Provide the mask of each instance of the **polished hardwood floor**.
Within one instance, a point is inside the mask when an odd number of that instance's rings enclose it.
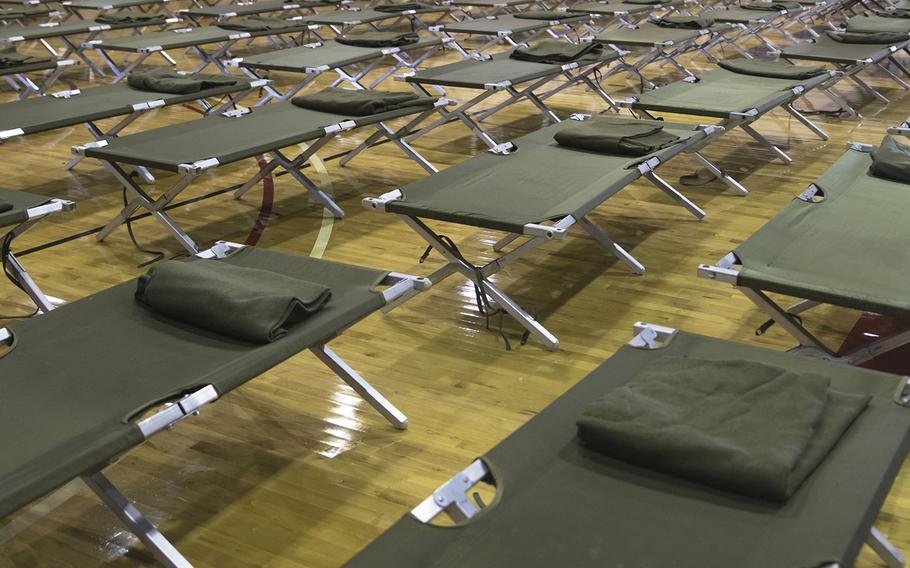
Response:
[[[840,156],[847,140],[878,143],[886,128],[910,115],[910,95],[874,70],[868,79],[892,99],[888,106],[864,98],[855,87],[843,83],[839,90],[865,114],[862,120],[817,114],[811,117],[831,135],[824,143],[783,112],[771,112],[758,126],[796,159],[784,167],[739,131],[727,134],[705,152],[750,189],[748,197],[737,197],[717,181],[698,187],[676,186],[709,212],[700,223],[646,182],[635,183],[600,207],[591,217],[646,265],[647,273],[636,277],[579,231],[498,273],[494,280],[561,338],[561,348],[553,353],[532,342],[519,346],[520,327],[507,319],[502,324],[515,349],[507,352],[497,332],[487,330],[475,306],[473,286],[455,276],[386,315],[373,315],[333,342],[333,348],[410,416],[410,430],[397,432],[311,355],[303,353],[228,395],[192,419],[132,450],[108,470],[108,474],[198,567],[250,566],[333,568],[341,565],[446,479],[507,436],[586,375],[630,338],[633,323],[642,320],[783,351],[794,343],[778,328],[757,339],[753,330],[766,319],[734,288],[695,278],[696,265],[717,260],[764,223]],[[341,221],[326,216],[288,175],[275,177],[273,192],[258,187],[239,200],[226,193],[186,203],[171,212],[201,245],[225,238],[278,250],[423,275],[442,264],[436,255],[419,264],[424,243],[397,217],[363,210],[359,201],[426,175],[390,144],[370,149],[343,169],[332,156],[361,139],[347,135],[325,149],[306,171],[331,191],[348,215]],[[98,163],[87,160],[70,173],[63,169],[72,145],[91,140],[82,128],[69,128],[10,141],[1,148],[3,186],[78,201],[77,211],[48,218],[16,241],[17,251],[39,248],[21,258],[35,278],[50,295],[73,301],[140,274],[151,255],[135,250],[123,228],[99,244],[92,234],[121,207],[121,187]],[[79,482],[74,482],[0,523],[0,566],[136,566],[152,564],[151,556]],[[418,140],[416,147],[441,169],[487,149],[460,124],[450,124]],[[904,468],[876,524],[903,550],[910,550],[910,469]],[[534,107],[524,102],[490,119],[494,134],[506,140],[547,124]],[[241,182],[259,167],[251,160],[204,176],[181,197],[182,202]],[[439,225],[470,259],[489,260],[498,232]],[[836,345],[857,319],[854,312],[825,308],[809,315],[809,322]],[[181,249],[153,219],[133,223],[136,237],[145,248],[179,256]],[[573,88],[551,100],[558,115],[605,110],[591,92]],[[147,114],[129,128],[131,132],[197,118],[194,109],[174,107]],[[5,282],[0,283],[0,314],[27,314],[31,309],[26,300]],[[664,167],[660,175],[672,183],[698,166],[685,155]],[[635,82],[621,75],[605,80],[606,91],[620,98],[634,92]],[[100,84],[82,66],[69,71],[58,86]],[[814,93],[799,108],[831,109],[830,101]],[[680,76],[655,65],[647,71],[664,83]],[[869,550],[863,551],[859,567],[883,566]],[[696,70],[712,67],[702,57],[684,59]],[[427,62],[433,66],[458,57],[448,52]],[[190,66],[188,54],[174,53],[182,69]],[[273,79],[285,85],[293,78],[275,73]],[[453,89],[449,96],[462,99],[472,94]],[[385,88],[407,89],[390,80]]]

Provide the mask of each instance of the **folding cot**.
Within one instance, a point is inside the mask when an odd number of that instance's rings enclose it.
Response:
[[[8,65],[0,65],[0,76],[19,94],[18,98],[23,99],[31,94],[44,95],[49,88],[54,84],[66,68],[77,63],[73,60],[57,60],[53,58],[29,57],[18,64]],[[28,74],[37,72],[47,72],[38,84]],[[0,53],[0,59],[4,58]]]
[[[642,74],[642,69],[650,65],[668,63],[689,77],[696,77],[678,58],[684,54],[698,52],[705,56],[712,63],[718,59],[703,47],[714,37],[738,29],[730,24],[713,24],[703,29],[666,27],[659,24],[659,20],[651,20],[631,27],[625,26],[598,34],[590,40],[599,43],[609,45],[618,50],[643,50],[634,64],[630,64],[627,69],[638,77],[646,88],[654,88],[656,85]]]
[[[161,107],[198,102],[205,112],[222,112],[253,91],[266,85],[267,81],[249,81],[238,78],[234,84],[222,84],[186,94],[165,93],[137,89],[125,84],[92,87],[84,90],[72,90],[57,92],[47,96],[0,104],[0,143],[22,136],[84,124],[95,140],[109,140],[114,138],[141,115]],[[98,121],[121,117],[117,123],[105,129],[97,125]],[[82,160],[84,156],[74,156],[66,165],[66,169],[71,169]],[[221,104],[213,105],[206,100],[227,97]],[[148,182],[153,179],[147,171],[140,169],[140,173]]]
[[[0,420],[8,433],[0,462],[0,517],[9,515],[73,479],[80,477],[166,567],[188,568],[192,566],[140,511],[105,477],[104,468],[154,434],[166,429],[307,348],[397,428],[407,428],[407,418],[326,345],[344,330],[410,290],[426,288],[429,284],[420,278],[334,262],[221,243],[190,262],[223,263],[229,266],[275,272],[277,277],[303,279],[331,288],[329,303],[271,343],[257,344],[209,331],[154,312],[133,299],[138,280],[128,281],[0,332],[0,339],[15,346],[0,359],[6,404]]]
[[[318,26],[298,21],[272,27],[264,25],[262,29],[251,31],[243,31],[226,27],[208,26],[173,29],[152,33],[146,33],[138,36],[89,41],[83,44],[84,48],[94,49],[114,74],[113,83],[118,82],[139,66],[144,63],[153,55],[158,54],[170,63],[175,64],[168,54],[166,50],[187,49],[196,54],[200,61],[199,65],[190,72],[196,73],[212,65],[225,74],[230,74],[220,59],[229,55],[230,50],[238,41],[259,38],[266,38],[274,41],[284,35],[293,36],[292,43],[300,44],[304,43],[302,38]],[[114,60],[113,52],[123,53],[132,58],[119,63]],[[286,47],[285,43],[278,43],[277,46]]]
[[[31,277],[13,253],[11,247],[13,240],[46,216],[63,211],[71,211],[75,205],[72,201],[48,198],[40,195],[19,191],[0,189],[0,229],[3,233],[0,243],[0,263],[5,274],[13,284],[29,296],[40,312],[48,312],[54,309],[55,300],[45,295]]]
[[[679,11],[687,5],[688,0],[670,0],[660,1],[644,0],[640,1],[632,0],[620,1],[597,0],[576,4],[564,9],[571,13],[584,13],[589,15],[595,22],[587,24],[587,30],[593,35],[612,28],[632,27],[648,18],[659,14],[665,16]]]
[[[768,2],[760,0],[745,7],[741,6],[710,9],[700,12],[699,16],[712,18],[715,22],[732,24],[739,27],[739,32],[729,36],[716,37],[706,48],[718,46],[722,43],[736,45],[736,42],[749,38],[755,39],[773,53],[778,53],[781,49],[763,35],[772,29],[792,43],[800,41],[785,29],[786,24],[798,21],[792,18],[804,10],[802,6],[795,2]],[[788,8],[778,8],[782,5],[788,5]]]
[[[318,8],[332,7],[340,5],[340,0],[266,0],[258,1],[242,0],[244,1],[229,4],[200,7],[192,7],[178,11],[179,15],[188,19],[198,26],[204,20],[220,21],[226,19],[240,16],[244,17],[282,12],[294,16],[301,16],[316,12]]]
[[[527,9],[534,8],[547,9],[546,4],[539,0],[443,0],[443,4],[457,9],[464,13],[465,17],[469,19],[476,19],[504,13],[515,13]]]
[[[532,103],[545,117],[553,122],[559,122],[559,118],[546,104],[546,99],[557,93],[574,86],[585,85],[598,95],[612,108],[617,108],[613,100],[592,77],[604,78],[625,69],[620,65],[601,71],[614,62],[621,61],[621,53],[611,50],[604,50],[596,60],[557,64],[510,59],[511,52],[499,53],[486,58],[473,57],[452,63],[403,75],[401,78],[413,86],[418,92],[430,96],[429,88],[455,87],[480,91],[478,95],[452,109],[439,108],[442,117],[424,127],[410,137],[411,141],[447,123],[460,120],[494,151],[504,153],[511,151],[512,143],[499,143],[488,133],[480,123],[504,108],[525,99]],[[507,94],[507,99],[489,108],[472,112],[475,107],[495,94]],[[538,92],[542,87],[557,80],[562,82],[545,92]]]
[[[290,73],[303,75],[300,81],[281,92],[275,85],[265,86],[266,93],[257,104],[261,104],[269,100],[287,100],[328,72],[334,72],[337,76],[330,86],[346,83],[358,89],[372,89],[401,69],[416,70],[421,63],[452,41],[447,38],[432,37],[422,37],[413,43],[395,47],[363,47],[341,44],[333,40],[318,44],[312,44],[227,60],[225,64],[232,67],[237,67],[254,80],[261,79],[273,72]],[[380,64],[392,62],[380,75],[366,87],[360,81]]]
[[[725,568],[732,566],[763,567],[850,568],[865,542],[892,568],[904,565],[901,554],[873,524],[910,448],[907,378],[762,349],[639,322],[635,337],[612,357],[499,444],[449,480],[345,565],[349,568],[450,568],[466,566],[478,568],[571,566],[575,568],[615,568],[659,566]],[[606,395],[616,396],[648,372],[684,358],[715,365],[738,363],[744,378],[750,378],[758,367],[800,374],[793,379],[808,382],[816,373],[828,378],[840,396],[870,397],[868,404],[799,489],[783,504],[751,497],[693,482],[601,453],[581,441],[575,421],[590,403]],[[496,496],[485,503],[471,491],[482,482],[493,486]],[[454,526],[430,523],[444,512],[454,521]]]
[[[301,108],[287,101],[213,115],[197,121],[173,125],[119,138],[109,142],[105,140],[74,148],[75,153],[98,159],[123,185],[133,200],[96,236],[100,242],[140,208],[147,209],[190,253],[199,250],[196,244],[165,211],[168,204],[196,178],[209,170],[262,154],[270,154],[272,159],[234,193],[238,199],[261,179],[268,176],[280,166],[309,191],[312,196],[335,217],[343,217],[343,210],[299,169],[337,135],[356,129],[369,127],[376,130],[341,160],[343,166],[360,152],[383,139],[388,139],[428,172],[436,172],[435,168],[402,138],[439,107],[450,103],[447,99],[428,98],[406,107],[364,116],[352,116]],[[178,173],[176,184],[155,198],[139,186],[124,169],[122,163]],[[297,156],[290,158],[281,149],[302,144]],[[406,124],[394,130],[385,122],[406,117]]]
[[[0,30],[0,45],[10,46],[20,44],[27,41],[37,41],[54,57],[60,60],[68,59],[72,55],[77,57],[96,73],[104,75],[103,70],[85,55],[86,47],[84,43],[77,45],[71,36],[87,35],[86,41],[91,41],[98,37],[102,32],[110,30],[129,29],[137,31],[149,25],[177,23],[177,18],[163,18],[152,21],[141,21],[113,23],[104,23],[91,20],[70,20],[63,22],[49,22],[31,26],[17,27],[10,27]],[[66,47],[64,52],[60,53],[49,43],[49,39],[59,39]]]
[[[446,264],[427,278],[435,283],[457,272],[476,285],[480,310],[486,311],[486,299],[516,319],[532,336],[552,350],[558,347],[558,339],[494,284],[491,277],[522,256],[551,240],[563,240],[571,226],[578,224],[602,246],[637,273],[644,272],[644,266],[588,219],[587,215],[612,196],[640,178],[645,178],[700,219],[705,213],[656,174],[655,169],[681,153],[690,153],[738,193],[746,193],[740,184],[721,172],[698,152],[724,129],[717,127],[618,118],[596,117],[594,123],[610,128],[638,125],[662,126],[664,131],[679,137],[675,143],[642,156],[634,156],[577,150],[554,142],[554,135],[578,122],[569,120],[516,139],[517,152],[506,155],[484,153],[376,198],[367,198],[362,202],[366,208],[396,214],[445,258]],[[428,226],[423,219],[454,223],[506,232],[506,236],[493,247],[497,253],[519,238],[527,240],[482,266],[474,266],[448,241]]]
[[[525,15],[506,14],[431,26],[429,30],[444,37],[456,39],[460,36],[481,36],[489,39],[479,47],[468,49],[459,42],[454,44],[464,55],[474,54],[478,56],[496,45],[516,46],[527,43],[546,34],[553,39],[568,40],[577,27],[590,19],[585,13],[554,13],[545,19],[530,18]]]
[[[845,27],[848,31],[860,33],[899,32],[910,33],[910,19],[906,18],[890,17],[883,15],[879,11],[879,15],[859,15],[847,19]]]
[[[792,160],[786,153],[753,128],[753,123],[772,110],[782,108],[824,141],[828,135],[793,107],[793,103],[813,89],[819,90],[845,108],[847,104],[825,88],[840,72],[794,66],[783,61],[761,62],[753,60],[724,60],[719,63],[726,66],[706,72],[696,79],[686,79],[641,94],[618,103],[647,118],[653,118],[652,112],[664,112],[718,118],[726,130],[738,127],[788,165]],[[794,78],[779,78],[791,74]]]
[[[12,22],[23,25],[27,22],[37,23],[41,19],[62,15],[59,11],[53,10],[49,7],[45,5],[38,5],[34,6],[28,5],[17,8],[15,7],[4,7],[0,8],[0,21],[7,25]]]
[[[425,5],[408,3],[399,5],[396,9],[394,4],[376,6],[371,8],[352,8],[308,15],[302,18],[309,23],[327,27],[336,35],[342,35],[356,28],[365,28],[378,31],[380,25],[384,28],[392,28],[405,21],[410,25],[412,30],[427,29],[450,14],[451,9],[446,6]],[[431,22],[424,22],[423,17],[435,17]]]
[[[110,14],[123,13],[128,10],[134,9],[143,14],[158,13],[169,13],[165,5],[172,0],[63,0],[61,3],[69,17],[74,17],[81,20],[85,18],[85,12],[93,12],[95,18],[103,14]]]
[[[874,176],[869,173],[874,147],[852,142],[847,152],[832,166],[767,224],[714,265],[701,265],[697,271],[700,277],[732,284],[771,318],[756,333],[760,335],[775,323],[796,338],[801,350],[857,364],[910,341],[910,330],[884,337],[850,353],[837,354],[805,328],[801,314],[814,307],[825,304],[907,318],[910,313],[910,304],[904,282],[907,265],[906,239],[908,227],[903,214],[909,201],[907,184]],[[771,292],[801,299],[797,303],[785,309],[769,296]]]

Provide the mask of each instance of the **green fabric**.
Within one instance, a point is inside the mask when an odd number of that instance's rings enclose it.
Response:
[[[910,226],[905,215],[910,208],[910,194],[907,184],[879,178],[869,172],[872,161],[871,154],[850,150],[814,182],[825,194],[821,202],[808,202],[797,198],[734,250],[743,265],[738,281],[743,286],[833,304],[847,308],[887,314],[900,318],[910,318],[910,298],[907,293],[907,268],[910,264]]]
[[[114,13],[100,14],[95,18],[95,22],[111,24],[134,23],[139,23],[146,25],[165,24],[167,19],[166,14],[148,14],[136,11],[121,11]]]
[[[20,19],[35,16],[47,15],[50,11],[46,6],[37,6],[35,7],[11,8],[4,8],[0,9],[0,19]]]
[[[879,147],[871,153],[872,164],[869,171],[874,176],[910,184],[910,145],[899,142],[892,136],[886,135]]]
[[[593,42],[574,44],[557,40],[542,40],[529,47],[520,47],[513,50],[510,55],[510,59],[540,63],[560,65],[570,63],[580,63],[597,61],[603,57],[603,46]]]
[[[871,10],[873,14],[880,17],[893,18],[905,19],[910,18],[910,9],[903,8],[898,10],[897,8],[892,10]]]
[[[0,68],[10,68],[28,64],[35,64],[49,62],[53,60],[51,57],[36,57],[24,54],[17,53],[15,46],[9,46],[0,48]]]
[[[645,350],[626,346],[483,456],[490,473],[486,481],[496,485],[497,496],[486,500],[487,507],[470,521],[453,526],[425,525],[407,514],[344,566],[350,568],[817,568],[828,564],[852,567],[910,448],[910,420],[907,409],[895,404],[892,399],[899,377],[743,344],[679,332],[665,349]],[[868,407],[797,493],[787,503],[775,504],[720,491],[615,460],[588,449],[578,442],[575,420],[587,404],[627,384],[642,367],[662,357],[688,357],[715,360],[740,359],[768,364],[797,373],[820,373],[830,378],[832,389],[845,393],[874,396]],[[451,466],[450,475],[469,462]],[[409,506],[417,505],[423,494],[410,500]]]
[[[279,30],[287,28],[299,28],[301,23],[278,18],[254,15],[248,17],[231,19],[218,23],[217,27],[227,30],[243,31],[250,32],[259,32]]]
[[[385,305],[382,295],[373,288],[383,280],[387,272],[266,250],[245,248],[223,260],[195,260],[191,262],[215,262],[269,271],[322,284],[333,290],[328,304],[276,342],[256,346],[161,317],[134,300],[135,279],[65,305],[41,317],[14,323],[11,327],[18,341],[16,348],[0,360],[3,392],[0,428],[5,434],[0,445],[0,516],[6,516],[81,474],[95,472],[142,441],[142,434],[129,420],[149,405],[210,384],[222,396],[305,349],[331,340],[341,331]]]
[[[519,12],[514,14],[515,17],[521,19],[525,19],[549,21],[558,21],[563,19],[568,16],[574,16],[578,15],[570,12],[551,10],[526,10],[528,11]]]
[[[868,406],[869,396],[851,395],[829,390],[830,379],[819,373],[798,374],[779,367],[741,360],[711,361],[693,358],[666,357],[646,366],[625,386],[611,392],[587,406],[577,420],[579,439],[589,447],[614,458],[738,494],[776,501],[786,501],[826,456],[854,420]]]
[[[416,11],[427,7],[426,5],[415,3],[404,3],[400,4],[383,4],[372,7],[373,9],[379,12],[390,13],[396,13],[406,11]]]
[[[783,2],[761,2],[745,4],[742,4],[737,7],[748,10],[769,11],[797,10],[801,9],[801,5],[797,2]]]
[[[851,32],[867,33],[884,32],[899,32],[910,33],[910,22],[904,19],[873,16],[855,16],[847,19],[846,26],[846,31]]]
[[[679,136],[663,131],[662,125],[644,122],[635,122],[624,120],[601,120],[599,121],[586,121],[559,130],[554,136],[554,140],[561,145],[576,149],[615,155],[642,156],[672,145],[679,141]]]
[[[414,32],[364,32],[360,33],[352,33],[336,36],[335,41],[340,44],[349,46],[379,48],[386,47],[399,47],[413,44],[419,42],[420,38],[418,34]]]
[[[287,335],[287,331],[324,307],[331,296],[331,290],[326,286],[272,271],[213,262],[191,262],[169,261],[152,268],[137,280],[136,299],[156,313],[219,334],[255,343],[270,343]]]
[[[707,29],[715,23],[714,19],[710,17],[698,16],[665,16],[654,20],[653,23],[660,27],[682,29]]]
[[[808,79],[828,73],[823,65],[811,66],[798,66],[782,60],[775,60],[771,61],[756,59],[737,58],[721,60],[717,64],[722,68],[737,73],[760,77],[796,80]]]
[[[905,42],[910,40],[908,33],[898,32],[876,32],[872,33],[844,32],[827,31],[826,34],[831,39],[840,43],[855,44],[885,44],[890,45]]]
[[[181,74],[169,68],[157,68],[131,72],[126,80],[129,86],[137,90],[176,94],[186,94],[195,93],[213,88],[229,86],[237,84],[239,80],[223,75]]]
[[[0,202],[0,213],[4,213],[13,209],[13,205],[14,204],[1,201]]]
[[[663,4],[666,0],[622,0],[625,4],[648,5],[652,5]]]
[[[358,90],[335,87],[329,87],[317,93],[294,97],[291,101],[296,106],[307,109],[347,116],[367,116],[402,109],[408,107],[427,107],[432,106],[436,99],[419,96],[415,93],[374,90]]]

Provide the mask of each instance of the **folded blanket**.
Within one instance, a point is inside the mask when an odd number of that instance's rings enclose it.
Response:
[[[883,32],[863,33],[846,31],[846,32],[827,31],[826,34],[831,39],[840,43],[855,44],[879,44],[892,45],[907,41],[910,37],[910,34],[903,32]]]
[[[809,66],[794,65],[788,62],[780,60],[766,60],[738,58],[718,61],[720,67],[733,72],[762,77],[798,80],[807,79],[828,73],[823,65]]]
[[[41,6],[40,7],[26,8],[4,8],[0,9],[0,19],[6,19],[23,18],[31,16],[37,16],[49,14],[49,10],[45,7]]]
[[[885,136],[878,148],[871,153],[872,163],[868,172],[872,175],[878,177],[906,183],[910,183],[910,145],[900,143],[893,136]]]
[[[325,306],[332,292],[325,286],[266,270],[240,267],[217,261],[168,261],[150,269],[147,273],[139,278],[135,296],[137,300],[159,314],[223,335],[255,343],[269,343],[286,335],[289,328]]]
[[[715,19],[705,16],[668,16],[657,18],[652,22],[658,26],[667,28],[684,29],[695,29],[699,30],[708,28],[715,23]]]
[[[53,61],[51,57],[36,57],[24,54],[17,53],[15,46],[9,46],[0,48],[0,68],[10,68],[28,64],[35,64]]]
[[[678,136],[663,131],[663,126],[650,123],[604,117],[562,128],[554,136],[554,140],[560,145],[576,149],[614,155],[641,156],[674,144],[679,140]]]
[[[167,22],[167,16],[163,14],[147,14],[136,11],[122,11],[117,13],[101,14],[94,18],[96,22],[108,24],[117,24],[140,23],[149,25],[164,24]]]
[[[238,80],[224,75],[181,74],[169,69],[153,69],[131,72],[127,80],[129,86],[138,90],[176,94],[189,94],[212,88],[238,84]]]
[[[526,11],[514,13],[514,18],[549,21],[556,21],[575,16],[585,14],[579,13],[574,13],[565,11],[547,10],[528,10]]]
[[[0,202],[0,213],[3,213],[9,211],[13,209],[13,204],[5,202]]]
[[[724,490],[764,499],[783,501],[790,497],[823,460],[856,418],[868,406],[869,396],[840,393],[829,388],[829,378],[819,374],[794,372],[757,362],[736,360],[714,361],[680,357],[665,357],[643,368],[630,383],[590,404],[577,420],[579,438],[592,449],[621,460]]]
[[[877,16],[887,18],[892,18],[905,19],[910,18],[910,9],[902,8],[897,8],[890,10],[871,10]]]
[[[799,2],[783,1],[778,2],[761,2],[746,4],[741,4],[739,8],[751,10],[764,11],[772,11],[797,10],[801,8]]]
[[[517,60],[560,65],[570,63],[592,62],[602,58],[603,48],[600,44],[590,43],[573,44],[556,40],[543,40],[532,46],[516,48],[512,52],[509,58]]]
[[[423,107],[431,107],[437,99],[430,97],[421,97],[414,93],[373,90],[356,90],[333,87],[329,87],[317,93],[298,96],[291,99],[292,104],[302,108],[346,116],[367,116],[414,106]]]
[[[413,32],[364,32],[360,33],[347,34],[336,37],[335,41],[340,44],[351,46],[376,48],[391,47],[399,47],[413,44],[418,42],[420,38],[418,34]]]
[[[231,19],[218,23],[217,27],[227,30],[251,32],[259,32],[289,28],[298,28],[302,24],[298,21],[290,21],[279,18],[259,16],[254,15],[246,18]]]
[[[400,4],[383,4],[375,6],[373,9],[379,12],[392,13],[396,13],[406,11],[414,11],[426,8],[426,5],[418,3],[404,3]]]
[[[645,5],[654,5],[661,4],[667,0],[622,0],[622,3],[630,4]]]

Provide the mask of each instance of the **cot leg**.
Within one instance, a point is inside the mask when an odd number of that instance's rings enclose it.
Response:
[[[290,175],[302,185],[336,218],[340,218],[344,217],[344,212],[340,206],[307,177],[299,171],[299,167],[311,156],[315,153],[316,145],[315,143],[308,151],[294,160],[290,160],[278,151],[273,152],[273,159],[279,163]]]
[[[773,319],[775,323],[785,330],[799,342],[800,346],[818,350],[827,358],[833,358],[835,354],[814,336],[795,318],[761,291],[741,286],[736,286],[742,293],[759,308]]]
[[[8,267],[23,290],[37,306],[42,313],[46,313],[54,309],[52,302],[40,289],[25,269],[13,254],[9,253],[6,259]]]
[[[94,474],[83,476],[83,480],[88,486],[104,503],[143,543],[155,556],[159,562],[168,568],[192,568],[192,565],[125,496],[105,477],[101,471]]]
[[[910,87],[904,80],[889,69],[884,65],[882,63],[878,63],[877,66],[888,75],[902,88],[906,90]]]
[[[653,172],[648,172],[644,176],[658,188],[665,192],[666,194],[679,203],[699,220],[704,218],[706,214],[703,210],[677,190]]]
[[[511,233],[498,240],[492,247],[495,252],[500,252],[508,245],[513,242],[517,239],[523,235],[516,233]]]
[[[323,344],[309,348],[317,357],[362,397],[397,429],[406,429],[408,425],[408,418],[380,393],[326,345]]]
[[[645,271],[645,266],[613,240],[603,231],[596,226],[586,217],[581,217],[578,221],[581,227],[589,233],[600,244],[628,266],[631,270],[637,274],[643,274]]]
[[[852,365],[857,365],[865,362],[881,354],[892,350],[902,346],[910,342],[910,330],[906,330],[880,339],[872,343],[861,347],[847,354],[843,355],[840,359],[845,362]]]
[[[554,350],[558,348],[559,344],[559,340],[542,325],[538,322],[519,305],[487,279],[483,279],[482,284],[485,292],[491,297],[493,301],[521,324],[528,332],[545,346],[548,350]]]
[[[873,526],[867,539],[866,542],[881,559],[887,564],[889,568],[904,568],[906,564],[902,554],[878,529]]]
[[[715,165],[699,152],[695,151],[693,155],[710,173],[722,181],[740,195],[748,195],[748,190],[732,177],[728,175]]]
[[[822,140],[828,140],[829,138],[827,134],[805,116],[794,108],[791,104],[784,105],[784,109],[801,123],[818,136]]]
[[[792,163],[792,159],[785,153],[761,134],[755,130],[750,126],[746,124],[740,124],[739,126],[748,134],[759,143],[767,148],[779,158],[783,162],[788,165]]]
[[[851,74],[846,76],[864,91],[884,104],[890,103],[889,99],[873,88],[867,83],[854,74]]]

